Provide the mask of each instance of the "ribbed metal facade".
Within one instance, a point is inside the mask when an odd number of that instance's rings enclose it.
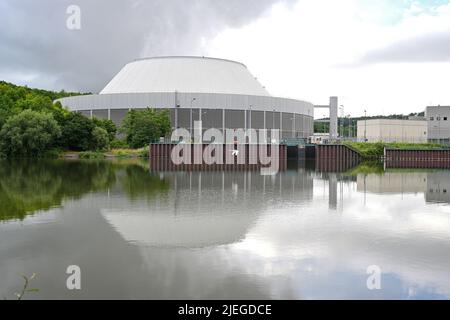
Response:
[[[282,138],[290,138],[294,137],[307,138],[313,134],[313,105],[307,102],[289,99],[270,97],[261,97],[238,95],[216,94],[177,93],[122,94],[113,94],[91,95],[64,98],[57,100],[72,111],[77,111],[89,117],[94,116],[100,118],[110,119],[120,125],[126,114],[131,109],[155,108],[170,110],[173,126],[192,130],[194,121],[202,121],[204,129],[212,128],[225,129],[244,129],[248,128],[261,129],[279,129]]]
[[[251,74],[244,65],[238,62],[220,59],[197,57],[161,57],[140,60],[129,63],[110,82],[100,94],[71,97],[56,100],[72,111],[80,112],[86,116],[110,119],[120,126],[128,110],[134,109],[153,108],[170,110],[173,127],[192,130],[194,121],[202,121],[204,129],[213,128],[222,129],[279,129],[282,138],[307,138],[313,134],[314,105],[308,102],[270,96],[266,90]]]

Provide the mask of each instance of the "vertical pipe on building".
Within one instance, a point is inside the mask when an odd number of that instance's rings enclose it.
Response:
[[[244,110],[244,121],[245,123],[244,128],[246,132],[247,129],[247,110]]]
[[[281,112],[279,113],[280,121],[280,140],[284,139],[283,138],[283,128],[282,117],[283,113]]]
[[[225,142],[226,137],[225,134],[225,115],[226,117],[225,109],[222,109],[222,124],[224,139],[224,144]]]
[[[267,130],[266,121],[266,112],[265,110],[263,114],[264,118],[264,130]]]
[[[193,133],[193,112],[192,105],[191,103],[190,114],[190,133],[191,139],[192,141]]]

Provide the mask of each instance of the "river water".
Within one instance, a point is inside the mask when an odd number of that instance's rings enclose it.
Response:
[[[151,172],[148,163],[141,161],[80,161],[57,160],[53,161],[0,161],[0,298],[13,299],[23,286],[23,275],[37,274],[28,287],[39,290],[25,294],[24,299],[359,299],[449,299],[450,292],[450,172],[438,170],[385,170],[381,167],[364,165],[342,173],[322,173],[307,165],[295,165],[273,176],[263,176],[258,171],[176,172]],[[76,276],[82,290],[68,290],[68,266],[78,266],[81,273]],[[375,288],[369,285],[374,278],[377,284]]]

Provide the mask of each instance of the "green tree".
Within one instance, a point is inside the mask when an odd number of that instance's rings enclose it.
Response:
[[[9,117],[13,115],[13,111],[14,101],[7,95],[0,95],[0,130],[2,127],[6,122]]]
[[[80,151],[85,151],[90,149],[92,138],[92,134],[95,127],[94,123],[88,118],[77,112],[73,112],[68,114],[64,119],[61,126],[62,130],[62,133],[60,141],[60,145],[64,148],[69,150]]]
[[[155,142],[161,137],[165,136],[170,133],[171,125],[169,111],[165,110],[157,110],[148,108],[143,110],[132,110],[128,112],[124,120],[120,131],[125,134],[127,143],[133,148],[140,148],[145,146],[151,142]]]
[[[117,128],[113,121],[107,119],[103,119],[95,118],[95,116],[92,120],[96,126],[102,128],[107,131],[109,140],[110,142],[114,140],[116,136],[117,132]]]
[[[2,81],[0,81],[0,129],[7,120],[9,118],[25,110],[31,110],[41,112],[48,112],[53,114],[55,120],[61,125],[61,120],[69,111],[63,108],[59,102],[55,103],[51,102],[56,99],[68,96],[79,95],[78,93],[65,92],[65,91],[56,92],[30,88],[22,86],[17,86],[13,84]]]
[[[97,126],[93,129],[92,134],[92,139],[91,146],[92,150],[98,151],[102,151],[110,149],[109,148],[110,141],[109,139],[108,132],[104,129],[100,127]]]
[[[10,157],[23,157],[38,156],[55,146],[57,139],[61,133],[60,127],[51,114],[40,113],[30,110],[26,110],[10,118],[9,118],[0,131],[0,149],[2,153]]]
[[[26,97],[16,101],[15,106],[16,111],[19,112],[29,109],[34,111],[43,112],[50,112],[50,114],[53,110],[53,104],[52,100],[48,97],[35,94],[27,94]]]

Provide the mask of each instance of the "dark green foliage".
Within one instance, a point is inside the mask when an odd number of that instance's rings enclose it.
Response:
[[[126,135],[126,140],[129,146],[133,148],[141,148],[149,144],[149,143],[158,141],[160,137],[163,137],[170,133],[171,127],[169,111],[165,110],[157,110],[148,108],[144,110],[130,110],[124,120],[124,121],[120,131]]]
[[[39,211],[45,211],[63,205],[64,201],[70,199],[78,199],[89,193],[104,191],[113,188],[123,189],[130,199],[145,198],[149,199],[154,196],[167,193],[170,187],[170,182],[166,179],[161,180],[159,174],[149,174],[147,163],[131,165],[127,163],[109,161],[85,160],[75,161],[31,159],[21,159],[17,160],[4,160],[0,162],[0,222],[11,220],[20,220]],[[102,156],[102,153],[85,152],[85,158],[95,159]]]
[[[31,157],[40,156],[45,152],[54,147],[61,132],[60,127],[51,114],[37,112],[30,110],[26,110],[10,118],[9,118],[3,126],[0,132],[0,149],[2,153],[10,157]]]
[[[0,130],[2,127],[7,119],[13,115],[13,112],[14,102],[9,96],[0,94]]]
[[[39,89],[35,89],[22,86],[18,86],[4,81],[0,81],[0,95],[5,94],[7,95],[15,101],[25,97],[28,94],[33,94],[49,98],[51,101],[58,99],[71,96],[82,95],[82,93],[74,92],[65,92],[63,89],[59,92],[45,90]],[[84,94],[90,94],[89,92]]]
[[[84,151],[89,150],[92,140],[92,133],[96,125],[88,118],[79,113],[74,112],[66,116],[62,124],[62,133],[60,141],[60,145],[64,148],[68,150],[79,151]]]
[[[91,149],[97,151],[104,151],[109,149],[109,141],[108,132],[104,129],[100,127],[96,126],[93,130],[92,133]]]
[[[27,94],[25,97],[16,101],[14,108],[16,112],[20,112],[24,110],[31,110],[39,112],[45,112],[52,113],[54,106],[52,100],[46,96],[42,96],[34,94]]]
[[[60,141],[60,146],[67,150],[80,151],[85,151],[90,150],[101,151],[109,149],[110,136],[115,136],[116,129],[115,124],[108,120],[92,119],[92,120],[79,113],[74,112],[65,116],[62,122],[62,133]]]
[[[98,127],[102,128],[107,131],[109,140],[110,141],[116,140],[115,139],[117,132],[117,128],[113,121],[106,119],[99,119],[94,117],[92,120],[94,124]]]
[[[53,104],[52,101],[59,98],[75,95],[79,95],[79,93],[54,92],[50,91],[35,89],[31,89],[27,87],[17,86],[0,80],[0,129],[9,117],[16,115],[25,110],[31,110],[41,112],[45,112],[53,114],[55,120],[60,123],[61,118],[69,112],[66,110],[58,103]]]
[[[115,149],[125,149],[129,148],[129,147],[128,143],[124,140],[115,139],[110,142],[110,148]]]
[[[90,119],[78,113],[72,113],[62,107],[59,102],[53,103],[55,99],[80,94],[76,93],[56,92],[27,88],[0,81],[0,129],[6,125],[7,121],[15,119],[5,130],[6,135],[2,138],[1,156],[12,157],[27,157],[31,156],[46,157],[54,157],[63,150],[85,151],[90,150],[108,150],[109,142],[115,139],[117,128],[111,120]],[[56,136],[45,131],[50,129],[42,123],[47,116],[52,118],[51,124],[58,126],[57,142],[52,140]],[[14,118],[25,111],[29,111],[19,119]],[[17,121],[20,121],[21,126],[19,131]],[[50,153],[49,148],[56,149]]]
[[[167,193],[169,189],[169,185],[167,180],[161,179],[156,175],[149,175],[147,169],[137,166],[127,166],[125,172],[125,174],[121,181],[123,189],[130,199],[142,199],[143,197],[150,198],[157,194],[163,194]]]
[[[40,210],[46,210],[62,205],[64,199],[77,199],[89,192],[104,190],[113,186],[116,182],[115,165],[109,162],[92,162],[49,160],[14,159],[1,161],[0,168],[0,221],[7,220],[22,220],[27,215]]]
[[[55,149],[51,149],[43,153],[40,158],[45,159],[58,159],[62,157],[63,153],[63,151],[62,150],[58,148],[53,148]]]

